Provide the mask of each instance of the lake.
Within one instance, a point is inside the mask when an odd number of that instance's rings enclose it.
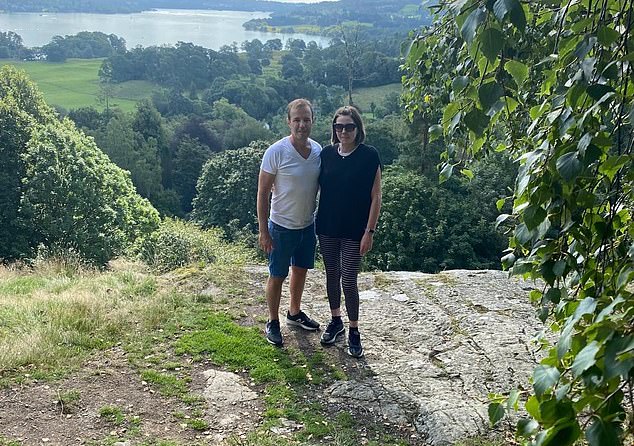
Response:
[[[256,18],[265,18],[270,15],[265,12],[219,11],[201,10],[169,10],[165,9],[131,14],[50,13],[0,13],[0,31],[12,31],[20,35],[26,47],[42,46],[50,42],[54,35],[74,35],[81,31],[100,31],[107,34],[114,34],[125,39],[128,50],[139,45],[144,47],[167,44],[173,45],[179,41],[190,42],[208,48],[217,50],[222,46],[254,39],[264,41],[278,37],[284,44],[289,38],[302,39],[307,42],[313,40],[322,46],[328,46],[329,39],[324,37],[301,34],[268,33],[246,30],[241,26],[244,22]]]

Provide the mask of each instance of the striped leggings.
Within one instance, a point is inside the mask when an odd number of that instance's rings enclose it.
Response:
[[[347,314],[350,321],[358,321],[359,315],[359,296],[357,278],[360,268],[361,257],[359,252],[360,248],[360,241],[355,241],[347,239],[335,238],[323,235],[319,235],[320,248],[323,258],[326,270],[326,285],[330,308],[332,311],[341,307],[341,292],[342,286],[345,297],[345,302]]]

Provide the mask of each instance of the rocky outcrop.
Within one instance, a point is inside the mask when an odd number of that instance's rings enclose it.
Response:
[[[527,383],[531,372],[536,364],[535,347],[531,341],[544,327],[537,318],[527,296],[532,284],[508,278],[508,274],[500,271],[470,271],[456,270],[433,275],[420,273],[400,272],[363,274],[360,279],[361,299],[360,327],[366,353],[359,365],[369,372],[364,379],[339,382],[329,387],[329,398],[334,402],[361,405],[391,423],[410,424],[415,428],[415,435],[424,443],[436,446],[452,444],[458,440],[484,433],[488,430],[488,393],[504,392]],[[323,289],[323,273],[311,272],[304,302],[304,310],[325,320],[330,313]],[[345,350],[344,341],[336,344],[335,349]]]

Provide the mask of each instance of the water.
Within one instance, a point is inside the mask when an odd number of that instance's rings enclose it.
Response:
[[[262,12],[214,11],[204,10],[158,10],[129,14],[52,13],[0,13],[0,32],[14,31],[22,37],[26,47],[42,46],[50,42],[54,35],[73,35],[83,31],[98,31],[108,34],[114,34],[125,39],[128,50],[139,45],[143,47],[166,44],[173,45],[179,41],[188,42],[216,50],[225,45],[230,45],[234,42],[240,43],[246,40],[258,39],[262,41],[278,38],[284,43],[289,39],[302,39],[307,42],[313,40],[323,47],[328,45],[328,38],[297,33],[293,34],[269,33],[245,30],[241,24],[251,19],[269,17],[268,13]],[[295,0],[285,0],[290,3]]]

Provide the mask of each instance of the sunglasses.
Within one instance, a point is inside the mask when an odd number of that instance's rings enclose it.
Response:
[[[345,129],[346,132],[350,132],[354,131],[357,127],[357,125],[353,123],[343,124],[336,123],[334,124],[333,125],[333,129],[337,132],[341,132]]]

